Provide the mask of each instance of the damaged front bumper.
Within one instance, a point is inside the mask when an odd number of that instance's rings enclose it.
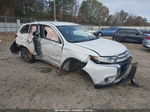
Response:
[[[135,73],[136,73],[137,63],[132,63],[130,59],[127,63],[120,65],[122,64],[96,64],[92,61],[90,59],[87,64],[83,69],[85,71],[89,74],[93,81],[96,88],[99,87],[103,87],[116,84],[127,80],[133,80]]]

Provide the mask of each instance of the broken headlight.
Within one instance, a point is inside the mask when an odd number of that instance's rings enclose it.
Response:
[[[96,63],[115,63],[117,61],[117,57],[115,56],[109,57],[105,57],[95,56],[91,56],[91,60]]]
[[[123,53],[115,56],[103,56],[105,57],[99,56],[91,56],[91,60],[96,63],[98,64],[101,63],[116,63],[121,62],[129,58],[132,58],[132,55],[130,51],[128,50]]]

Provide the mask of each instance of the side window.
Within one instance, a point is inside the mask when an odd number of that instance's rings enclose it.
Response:
[[[120,30],[116,32],[121,33],[124,32],[122,31],[124,30]]]
[[[110,28],[110,30],[115,30],[115,28]]]
[[[48,26],[44,26],[44,34],[45,38],[56,42],[60,42],[59,36],[57,34],[54,29]]]
[[[131,34],[137,34],[137,31],[135,30],[129,30],[127,31]]]
[[[24,25],[20,31],[20,33],[24,34],[22,33],[28,33],[29,25],[25,25],[25,27]]]
[[[30,32],[28,33],[33,34],[33,31],[34,33],[37,29],[37,26],[35,25],[31,25],[30,30]]]
[[[120,30],[119,33],[127,33],[127,31],[125,30]]]

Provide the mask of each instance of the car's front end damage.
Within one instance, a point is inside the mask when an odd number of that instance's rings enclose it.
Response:
[[[136,71],[137,65],[137,63],[132,63],[132,57],[130,53],[130,52],[127,51],[123,53],[119,55],[118,55],[115,62],[111,61],[111,63],[105,62],[101,62],[96,60],[98,59],[93,59],[93,57],[91,57],[88,61],[86,65],[83,69],[85,71],[89,74],[93,81],[96,88],[103,87],[111,85],[117,84],[126,80],[128,80],[130,79],[134,84],[133,79]]]
[[[48,55],[44,55],[38,59],[45,61],[56,66],[60,68],[60,70],[71,71],[79,69],[82,69],[87,72],[93,81],[94,84],[96,88],[116,84],[125,80],[130,79],[132,83],[134,83],[133,79],[136,71],[137,65],[136,63],[132,63],[132,55],[126,47],[120,43],[105,39],[95,37],[95,36],[88,32],[82,29],[79,25],[67,23],[66,27],[63,22],[62,25],[61,25],[57,23],[57,29],[61,35],[61,39],[62,43],[53,43],[53,46],[48,46],[51,41],[46,39],[46,42],[44,46],[41,40],[42,53]],[[31,62],[33,61],[35,57],[33,53],[35,48],[34,42],[31,46],[26,44],[31,38],[28,38],[29,35],[24,35],[24,38],[20,38],[23,35],[19,33],[20,36],[18,36],[11,46],[10,49],[13,54],[18,54],[21,49],[22,54],[26,53],[26,56],[22,55],[22,57],[27,57],[29,61],[27,62]],[[33,54],[33,59],[31,55],[31,54]],[[45,49],[49,49],[50,50],[45,50]],[[68,34],[69,31],[69,36]]]

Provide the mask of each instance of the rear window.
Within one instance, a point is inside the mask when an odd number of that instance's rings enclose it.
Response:
[[[24,25],[20,31],[20,33],[28,33],[29,25],[25,25],[25,27]]]
[[[122,29],[117,32],[122,33],[136,34],[138,31],[136,30],[130,29]]]

